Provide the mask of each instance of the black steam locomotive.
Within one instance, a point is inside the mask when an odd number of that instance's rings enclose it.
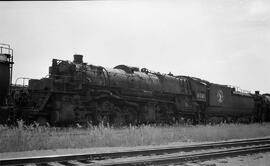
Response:
[[[52,59],[52,65],[49,69],[49,75],[41,79],[29,79],[28,86],[22,85],[11,85],[13,58],[13,50],[8,46],[2,44],[0,56],[0,114],[2,123],[9,123],[21,119],[30,123],[35,121],[41,124],[48,123],[54,125],[76,123],[90,123],[97,124],[101,122],[117,125],[148,123],[174,123],[182,121],[192,121],[192,123],[201,123],[209,121],[218,121],[237,122],[242,121],[255,122],[270,121],[270,94],[261,95],[258,91],[254,94],[248,93],[229,86],[216,84],[197,78],[185,76],[175,76],[172,74],[162,74],[151,71],[145,68],[141,69],[124,65],[119,65],[113,68],[107,68],[100,66],[91,65],[84,63],[82,55],[74,55],[73,62],[64,60]]]

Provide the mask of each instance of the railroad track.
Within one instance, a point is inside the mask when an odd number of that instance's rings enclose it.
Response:
[[[71,154],[65,155],[55,155],[43,156],[12,158],[0,159],[0,165],[36,165],[57,166],[64,165],[68,166],[85,165],[107,165],[105,166],[114,165],[146,165],[150,164],[155,165],[164,164],[181,163],[189,161],[200,160],[206,160],[216,158],[220,158],[228,156],[242,155],[246,154],[270,151],[270,138],[259,138],[255,139],[239,140],[231,141],[227,141],[194,145],[184,146],[178,146],[162,147],[147,149],[138,149],[129,151],[98,153]]]

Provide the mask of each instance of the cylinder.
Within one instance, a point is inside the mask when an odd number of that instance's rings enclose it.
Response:
[[[8,62],[9,54],[0,54],[0,105],[2,105],[3,104],[8,93],[10,81],[10,63]]]

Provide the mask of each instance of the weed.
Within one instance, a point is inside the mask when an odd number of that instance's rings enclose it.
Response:
[[[107,147],[126,146],[155,145],[167,144],[173,142],[195,142],[214,141],[234,139],[259,137],[270,136],[270,124],[265,123],[263,124],[230,124],[208,125],[199,125],[195,126],[183,125],[165,126],[153,125],[129,126],[118,128],[103,125],[95,126],[89,125],[85,128],[60,128],[34,125],[26,126],[21,120],[16,127],[0,126],[0,152],[37,150],[71,148]]]

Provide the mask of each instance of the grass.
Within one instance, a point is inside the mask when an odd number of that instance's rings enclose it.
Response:
[[[44,127],[40,127],[26,126],[21,123],[16,127],[10,127],[0,126],[0,152],[13,152],[18,151],[41,150],[51,149],[74,148],[105,147],[129,146],[152,145],[156,145],[167,144],[173,142],[195,142],[214,141],[234,139],[270,136],[270,123],[258,124],[231,124],[209,125],[187,126],[182,125],[166,126],[145,125],[139,126],[132,126],[119,128],[107,127],[103,125],[97,126],[92,126],[83,129],[77,128],[66,128]]]

